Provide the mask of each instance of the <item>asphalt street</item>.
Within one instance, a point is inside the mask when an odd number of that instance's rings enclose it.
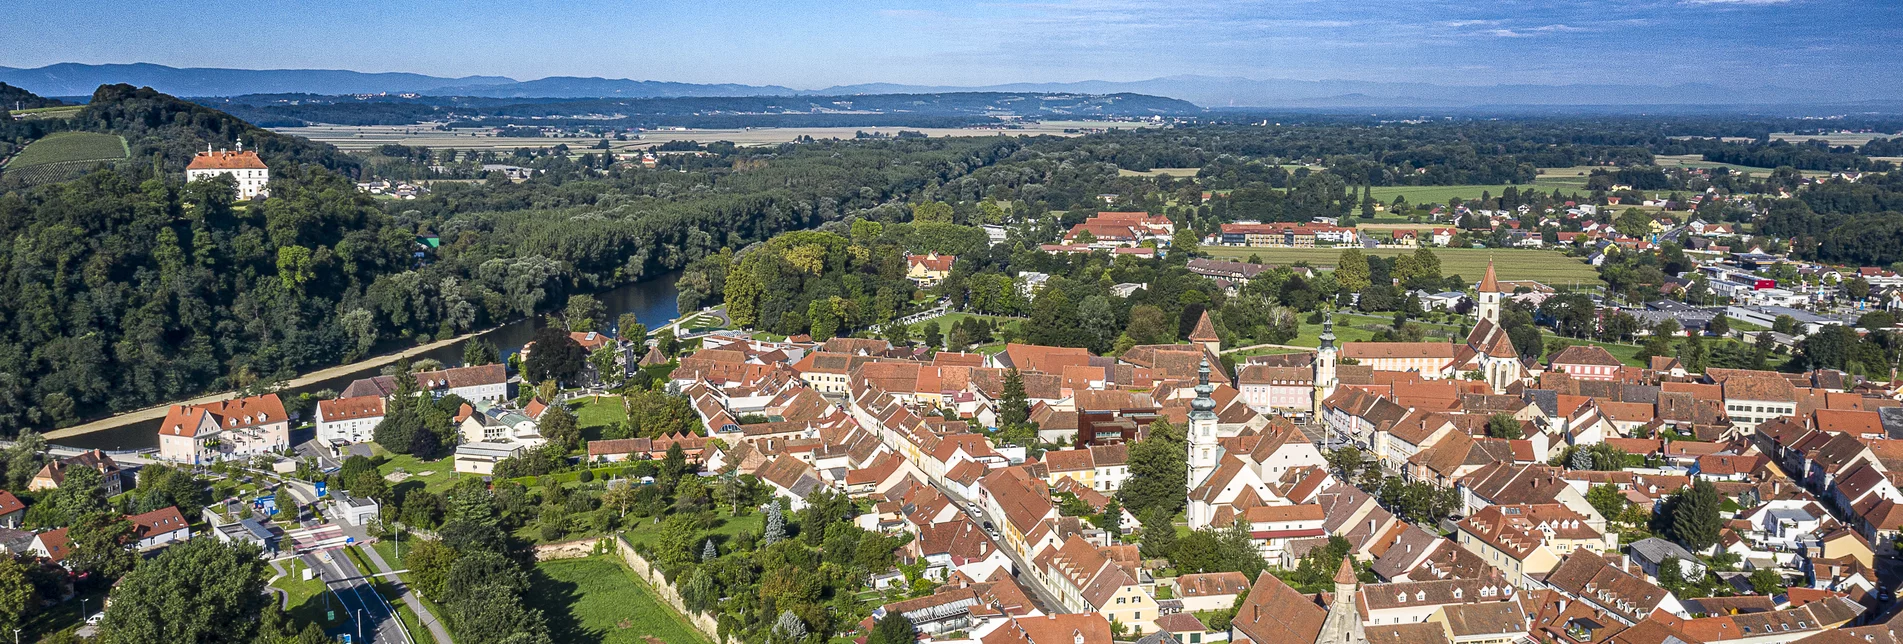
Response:
[[[343,551],[338,550],[310,552],[301,556],[305,564],[320,572],[335,601],[335,606],[346,618],[343,625],[331,631],[332,636],[350,635],[356,643],[391,644],[409,644],[399,620],[377,594],[370,582],[354,565]]]

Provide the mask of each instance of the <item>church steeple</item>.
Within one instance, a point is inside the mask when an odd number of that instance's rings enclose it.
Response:
[[[1497,279],[1493,262],[1490,258],[1485,274],[1477,289],[1477,304],[1475,309],[1478,319],[1487,321],[1497,327],[1500,323],[1501,306],[1503,294]]]
[[[1214,412],[1215,402],[1211,396],[1214,389],[1209,380],[1210,366],[1206,358],[1201,361],[1198,372],[1199,384],[1195,388],[1196,397],[1190,403],[1189,423],[1186,438],[1188,464],[1190,468],[1188,484],[1191,489],[1199,486],[1215,469],[1221,455],[1216,428],[1217,418]]]
[[[1314,389],[1312,413],[1316,418],[1320,417],[1323,402],[1332,394],[1337,385],[1336,369],[1338,358],[1338,350],[1334,345],[1335,336],[1332,331],[1332,308],[1324,310],[1323,330],[1319,337],[1320,343],[1314,362],[1313,385]]]
[[[1357,606],[1358,581],[1352,566],[1352,555],[1345,556],[1334,580],[1335,590],[1323,625],[1314,644],[1366,644],[1368,640]]]

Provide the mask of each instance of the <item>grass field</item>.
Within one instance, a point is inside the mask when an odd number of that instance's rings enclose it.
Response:
[[[744,531],[749,531],[758,534],[763,532],[765,517],[761,512],[751,511],[747,515],[735,518],[730,513],[730,509],[723,508],[717,512],[719,524],[709,531],[709,535],[718,543],[722,543]],[[656,537],[660,526],[658,522],[649,519],[641,521],[621,534],[632,544],[639,545],[647,542]]]
[[[599,440],[608,427],[622,423],[626,419],[627,415],[620,396],[604,396],[582,400],[576,403],[575,412],[584,440]]]
[[[967,318],[978,318],[990,320],[1001,329],[1008,329],[1023,325],[1023,320],[1014,318],[957,312],[959,313],[950,313],[942,316],[910,325],[911,331],[914,337],[920,336],[924,331],[926,325],[935,322],[939,325],[941,334],[949,333],[954,324],[962,323]]]
[[[1594,268],[1577,259],[1549,250],[1505,249],[1433,248],[1432,252],[1440,259],[1442,275],[1457,275],[1476,283],[1483,274],[1490,258],[1495,264],[1498,278],[1504,280],[1535,280],[1557,288],[1575,286],[1598,286],[1602,284]],[[1304,260],[1312,267],[1333,269],[1342,248],[1267,248],[1204,246],[1201,250],[1215,257],[1241,259],[1256,255],[1268,264],[1291,264]],[[1387,257],[1392,257],[1408,251],[1401,249],[1363,249],[1365,253]]]
[[[59,163],[112,161],[126,158],[129,154],[125,140],[120,136],[89,132],[59,132],[37,140],[26,146],[7,166],[9,171]]]
[[[1585,177],[1550,177],[1542,176],[1533,183],[1516,185],[1506,184],[1435,186],[1377,186],[1372,188],[1372,194],[1376,199],[1385,203],[1392,202],[1396,195],[1405,196],[1409,204],[1444,203],[1456,197],[1466,200],[1480,199],[1485,193],[1498,198],[1509,186],[1521,192],[1532,190],[1547,194],[1556,189],[1567,192],[1585,190]]]
[[[646,644],[650,642],[665,642],[671,644],[707,644],[707,638],[689,624],[684,617],[660,600],[649,587],[613,556],[598,555],[585,558],[548,561],[537,564],[532,573],[527,599],[530,607],[540,609],[547,619],[553,641],[589,644]]]
[[[5,165],[4,174],[0,175],[8,186],[28,187],[61,182],[76,179],[100,164],[122,160],[128,156],[128,149],[123,137],[87,132],[60,132],[30,143]]]
[[[312,623],[327,629],[344,622],[342,610],[335,607],[323,582],[319,579],[302,580],[300,571],[304,569],[300,561],[294,559],[283,563],[290,573],[270,585],[287,592],[290,615],[300,623]],[[326,620],[327,608],[334,610],[337,620]],[[272,601],[279,601],[274,593]]]
[[[1123,169],[1119,169],[1119,176],[1141,176],[1150,177],[1159,176],[1184,177],[1195,177],[1201,168],[1155,168],[1148,171],[1140,171]]]
[[[377,470],[388,480],[400,469],[405,475],[401,481],[389,481],[392,487],[421,484],[428,490],[440,492],[452,486],[459,475],[454,470],[453,459],[448,457],[441,458],[434,461],[422,461],[410,455],[391,453],[374,444],[372,448],[382,462]]]
[[[77,105],[64,105],[59,106],[36,108],[14,111],[10,111],[11,114],[22,117],[23,120],[56,119],[72,118],[85,106]]]

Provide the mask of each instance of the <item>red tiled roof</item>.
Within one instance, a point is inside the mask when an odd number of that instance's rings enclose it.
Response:
[[[126,517],[126,520],[132,523],[134,528],[133,534],[136,539],[142,539],[156,535],[188,528],[189,525],[175,506],[170,506],[153,511]]]
[[[255,151],[220,151],[216,152],[198,152],[186,168],[189,170],[263,169],[268,169],[267,165],[261,160]]]

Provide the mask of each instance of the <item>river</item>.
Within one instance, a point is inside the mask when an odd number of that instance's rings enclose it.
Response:
[[[676,281],[680,274],[677,270],[645,281],[616,288],[596,295],[608,313],[607,325],[614,325],[622,313],[634,313],[641,323],[652,329],[668,323],[678,316]],[[117,449],[137,449],[157,446],[157,432],[160,420],[143,421],[56,440],[59,445],[82,448]],[[544,317],[539,315],[501,326],[479,337],[494,343],[505,357],[518,351],[544,323]],[[380,367],[371,367],[306,386],[282,390],[279,395],[289,396],[323,390],[342,391],[352,380],[379,375]],[[448,365],[460,365],[464,341],[438,348],[423,355]]]

